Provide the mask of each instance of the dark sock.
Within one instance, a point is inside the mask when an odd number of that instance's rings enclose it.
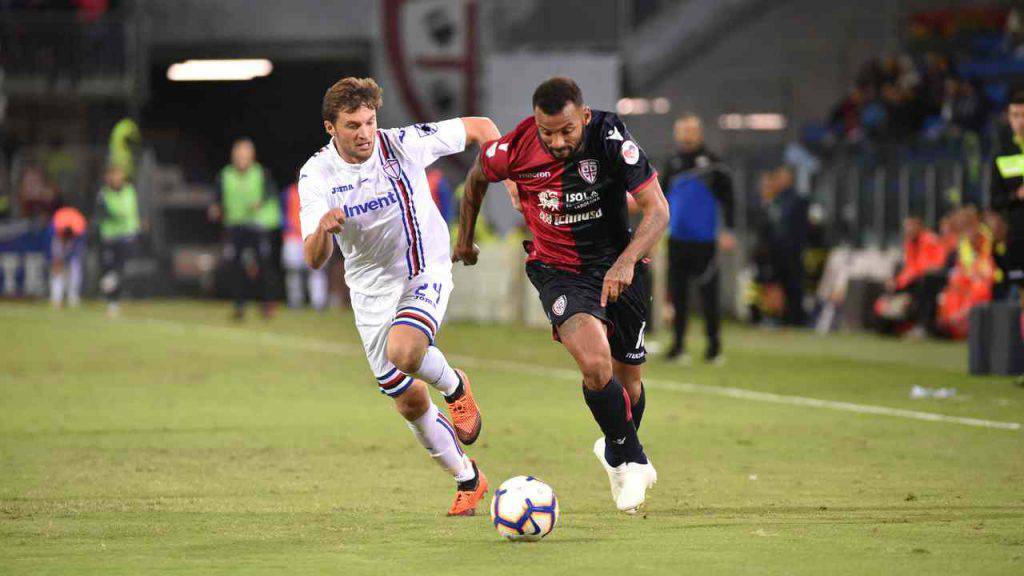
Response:
[[[632,417],[635,428],[638,432],[644,412],[646,403],[645,389],[641,382],[641,392],[638,399],[632,405],[631,412],[632,410]]]
[[[611,466],[617,466],[624,462],[635,462],[646,464],[647,460],[640,442],[633,422],[626,392],[619,381],[613,376],[603,390],[593,391],[584,387],[583,391],[585,400],[606,439],[606,451],[605,456]]]
[[[459,379],[459,383],[455,390],[451,394],[443,397],[447,403],[452,403],[458,400],[464,396],[465,392],[465,388],[461,379],[456,371],[456,375]]]

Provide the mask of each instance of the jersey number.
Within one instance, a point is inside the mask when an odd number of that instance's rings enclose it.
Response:
[[[441,283],[424,283],[416,288],[414,295],[418,298],[430,302],[433,306],[437,306],[441,297],[442,285]],[[434,297],[431,297],[430,293],[434,294]]]

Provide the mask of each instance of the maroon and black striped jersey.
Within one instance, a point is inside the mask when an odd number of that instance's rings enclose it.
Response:
[[[584,128],[583,142],[575,155],[563,161],[550,156],[540,139],[535,121],[532,116],[521,122],[514,130],[482,147],[480,162],[485,175],[492,183],[508,179],[517,184],[525,220],[534,237],[528,260],[533,260],[571,271],[610,267],[631,241],[632,233],[628,223],[627,194],[640,189],[655,178],[656,174],[644,152],[632,138],[622,121],[613,113],[594,110],[590,121]]]

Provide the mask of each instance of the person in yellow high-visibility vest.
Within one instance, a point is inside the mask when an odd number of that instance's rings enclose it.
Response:
[[[1012,139],[1001,143],[993,162],[991,176],[990,192],[991,208],[1002,213],[1007,225],[1005,241],[1005,252],[1002,257],[1004,278],[1008,283],[1016,285],[1022,308],[1024,308],[1024,91],[1019,91],[1012,95],[1006,111],[1012,134]],[[1020,320],[1022,338],[1024,338],[1024,312]]]
[[[280,209],[274,185],[267,170],[255,161],[255,148],[251,139],[243,138],[235,141],[231,153],[231,163],[221,170],[217,187],[218,197],[209,210],[210,219],[222,222],[226,235],[223,257],[231,263],[231,291],[235,303],[234,318],[243,319],[247,295],[247,278],[255,280],[263,305],[263,316],[270,316],[272,312],[272,247],[270,230],[279,228],[281,217]]]
[[[119,301],[123,291],[125,265],[135,246],[140,230],[140,220],[136,192],[133,185],[128,181],[126,172],[122,166],[111,163],[105,173],[105,184],[97,195],[94,219],[98,224],[101,246],[101,263],[103,271],[100,283],[100,287],[108,302],[108,315],[115,316],[119,314]]]

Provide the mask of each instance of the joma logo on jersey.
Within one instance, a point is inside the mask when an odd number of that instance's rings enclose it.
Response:
[[[335,187],[331,189],[331,193],[333,194],[337,193],[341,193],[352,190],[355,185],[347,184],[341,186]]]
[[[398,202],[398,198],[395,192],[393,191],[381,198],[375,199],[359,204],[342,206],[346,219],[387,207]]]

